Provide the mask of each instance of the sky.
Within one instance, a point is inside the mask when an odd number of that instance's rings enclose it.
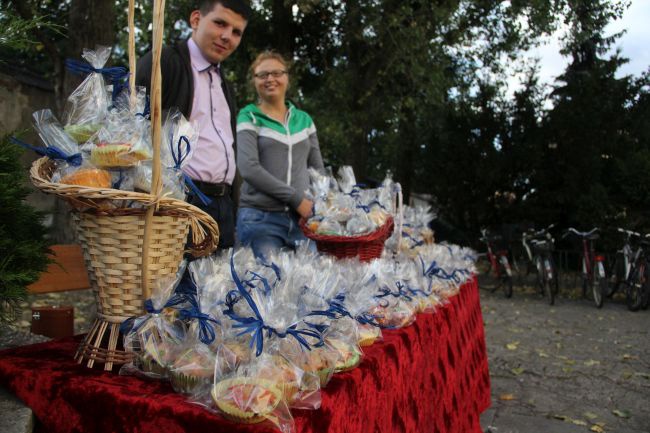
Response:
[[[606,37],[624,29],[628,30],[614,45],[621,49],[623,57],[629,58],[629,63],[619,69],[619,76],[628,75],[638,76],[650,67],[650,0],[632,0],[631,5],[620,20],[610,23],[606,30]],[[568,59],[559,54],[561,30],[547,39],[547,43],[531,50],[526,56],[540,58],[540,82],[553,85],[554,78],[561,74],[566,66]],[[511,91],[517,87],[518,78],[513,77],[511,84]]]

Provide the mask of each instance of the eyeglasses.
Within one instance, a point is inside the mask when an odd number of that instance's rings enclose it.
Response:
[[[254,77],[259,79],[262,80],[266,80],[270,75],[274,78],[279,78],[283,75],[289,73],[285,70],[275,70],[271,71],[265,71],[257,73],[254,74]]]

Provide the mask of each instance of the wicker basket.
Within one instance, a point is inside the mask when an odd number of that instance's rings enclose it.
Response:
[[[306,221],[302,218],[299,225],[306,237],[315,241],[319,251],[340,258],[346,258],[357,257],[362,261],[369,261],[381,257],[384,247],[385,241],[391,236],[394,226],[393,218],[389,217],[385,224],[372,233],[365,235],[349,237],[317,234],[313,232],[306,227]]]
[[[144,300],[149,297],[149,291],[158,279],[175,275],[182,259],[190,228],[192,229],[193,245],[186,251],[196,256],[208,255],[217,248],[219,236],[218,226],[211,217],[199,209],[183,201],[165,198],[156,201],[152,195],[109,189],[102,189],[50,183],[54,164],[47,158],[42,158],[34,162],[30,173],[32,181],[40,190],[58,195],[71,203],[78,237],[82,247],[90,282],[95,293],[98,307],[98,316],[75,356],[80,363],[87,359],[87,367],[93,367],[95,362],[103,364],[105,370],[111,370],[113,366],[129,362],[133,355],[120,349],[119,325],[129,317],[142,315],[144,311]],[[121,200],[141,203],[142,209],[110,209],[110,205]],[[158,205],[149,223],[149,244],[145,251],[146,212],[148,208]]]

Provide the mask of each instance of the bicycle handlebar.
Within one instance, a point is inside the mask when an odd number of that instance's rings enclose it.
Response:
[[[625,234],[629,237],[633,237],[633,236],[637,237],[641,237],[641,235],[640,233],[624,229],[619,227],[618,229],[617,227],[617,231]],[[648,235],[644,235],[647,237],[648,237]]]
[[[524,239],[531,239],[539,237],[545,236],[550,233],[549,232],[551,229],[555,227],[555,224],[550,224],[547,228],[536,231],[533,229],[528,230],[528,232],[524,232],[522,235],[523,240]]]
[[[567,237],[568,235],[572,233],[580,237],[585,238],[589,237],[597,233],[600,229],[597,227],[594,228],[588,232],[581,232],[576,229],[572,227],[571,227],[569,228],[568,228],[566,233],[562,236],[563,239]]]

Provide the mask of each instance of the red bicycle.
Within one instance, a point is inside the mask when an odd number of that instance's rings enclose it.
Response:
[[[502,286],[506,298],[510,298],[513,293],[513,285],[512,270],[509,258],[509,250],[506,248],[497,248],[496,245],[502,243],[503,239],[500,235],[491,235],[487,229],[482,229],[480,240],[486,244],[487,252],[478,256],[487,256],[489,267],[486,272],[494,277],[496,284],[490,290],[494,292]]]
[[[595,253],[594,246],[594,241],[599,239],[599,228],[594,228],[588,232],[581,232],[573,228],[569,228],[563,237],[573,234],[580,238],[582,243],[582,293],[585,298],[588,291],[592,293],[594,302],[597,308],[602,308],[604,299],[609,293],[609,287],[605,269],[605,257]]]

